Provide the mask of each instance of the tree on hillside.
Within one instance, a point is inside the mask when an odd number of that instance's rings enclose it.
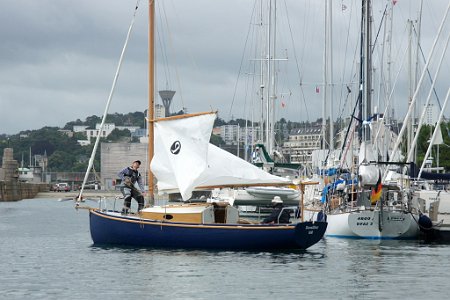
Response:
[[[114,142],[129,142],[131,139],[131,132],[127,129],[122,130],[116,129],[115,129],[108,135],[107,140],[107,141]]]
[[[210,138],[210,143],[214,144],[216,146],[220,147],[220,146],[225,144],[225,143],[221,137],[217,135],[213,134],[212,134]]]

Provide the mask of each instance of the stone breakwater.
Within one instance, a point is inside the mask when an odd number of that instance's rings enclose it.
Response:
[[[33,198],[40,192],[49,190],[49,185],[45,183],[33,183],[23,182],[19,180],[19,165],[17,161],[13,159],[13,148],[5,148],[3,152],[2,163],[0,170],[0,201],[14,201]]]
[[[44,184],[26,183],[18,181],[0,181],[0,201],[15,201],[24,199],[28,199],[35,198],[38,193],[48,191],[49,187],[48,184],[42,183]]]

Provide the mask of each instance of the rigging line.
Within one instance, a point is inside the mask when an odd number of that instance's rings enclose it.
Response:
[[[301,75],[299,63],[296,50],[294,41],[293,36],[292,28],[289,16],[289,11],[287,7],[286,1],[284,1],[287,22],[289,29],[291,40],[293,50],[294,60],[295,60],[298,74],[300,83],[299,85],[302,93],[302,95],[304,95],[301,82],[302,75]],[[303,97],[303,102],[307,113],[307,117],[308,117],[308,113],[306,101],[305,97]]]
[[[101,135],[100,133],[103,129],[105,123],[109,108],[115,89],[119,74],[122,64],[124,56],[133,27],[135,21],[136,15],[139,5],[140,0],[138,0],[135,7],[133,14],[132,20],[127,33],[126,38],[120,57],[119,61],[113,81],[112,85],[107,102],[104,112],[101,124],[99,128],[98,134],[90,157],[88,165],[79,194],[76,200],[77,206],[78,206],[82,196],[90,171],[93,166],[96,152],[97,150]]]
[[[398,71],[394,80],[394,84],[391,90],[388,98],[386,104],[385,109],[383,113],[384,116],[386,116],[391,105],[391,101],[393,97],[394,92],[398,81],[399,76],[402,70],[407,56],[406,54],[409,49],[410,46],[408,46],[406,50],[405,48],[405,52],[403,56],[402,54],[402,59],[399,70]],[[383,127],[380,126],[377,131],[376,135],[375,136],[375,140],[378,140],[378,137],[381,131],[381,128]]]
[[[412,113],[412,109],[416,102],[418,93],[422,84],[426,72],[422,72],[413,96],[410,106],[406,115],[404,119],[403,125],[398,135],[398,137],[392,150],[392,156],[390,159],[391,162],[393,158],[396,155],[402,139],[406,129],[406,122]],[[450,2],[449,4],[443,18],[439,27],[438,32],[435,38],[427,60],[426,61],[425,69],[427,68],[434,53],[436,45],[441,34],[450,9]],[[387,172],[385,172],[383,178],[386,178]]]
[[[345,99],[345,101],[340,114],[338,116],[339,120],[340,118],[341,120],[344,113],[344,109],[346,108],[347,104],[348,101],[350,97],[349,97],[351,93],[351,90],[348,85],[347,88],[347,95]]]
[[[356,110],[359,105],[360,97],[362,96],[361,93],[358,93],[358,99],[355,103],[349,124],[347,129],[346,134],[344,138],[340,153],[339,154],[339,160],[341,160],[344,149],[346,147],[348,135],[350,131],[352,124],[354,117],[355,119],[355,114]]]
[[[446,97],[444,101],[444,108],[440,113],[437,124],[436,123],[436,128],[433,132],[433,136],[432,137],[429,145],[427,151],[424,156],[424,160],[423,161],[418,175],[417,178],[420,179],[425,165],[426,161],[428,158],[432,147],[436,137],[438,130],[435,130],[439,127],[440,128],[445,108],[446,108],[450,94],[450,88],[448,88]]]
[[[303,18],[303,22],[302,26],[303,30],[302,35],[304,37],[306,37],[308,32],[308,27],[309,23],[307,19],[308,18]],[[313,14],[308,14],[309,11],[311,11],[311,2],[309,1],[308,0],[306,5],[305,3],[305,8],[304,10],[306,15],[311,15]],[[303,44],[302,42],[301,53],[301,59],[299,60],[303,61],[304,56],[306,51],[305,52],[306,45],[309,43],[305,42]]]
[[[350,30],[353,12],[353,1],[349,12],[350,16],[348,23],[345,48],[344,54],[345,52],[343,64],[345,67],[347,63],[347,53],[349,45]],[[341,107],[341,103],[343,95],[344,87],[345,86],[341,85],[341,91],[339,101],[339,107]],[[341,75],[342,80],[344,80],[346,72],[346,68],[342,68],[342,77]],[[346,100],[342,108],[343,110],[346,106],[346,103],[349,95],[347,94]],[[346,86],[347,90],[349,89],[347,84]],[[355,53],[353,57],[355,57],[357,53]]]
[[[244,58],[245,54],[245,50],[247,49],[247,46],[252,25],[252,21],[254,16],[256,4],[256,2],[254,2],[254,4],[247,33],[243,51],[239,67],[238,76],[235,83],[232,101],[230,107],[229,114],[229,118],[232,114],[232,110],[236,96],[237,91],[237,87],[239,79],[241,74],[243,63]]]
[[[388,6],[388,4],[386,4],[384,11],[382,15],[376,36],[371,49],[372,54],[373,54],[375,47],[375,45],[377,42],[378,37],[380,33],[383,22],[383,21],[385,18]]]
[[[302,83],[300,81],[300,90],[302,97],[303,101],[305,104],[306,116],[306,120],[309,121],[310,119],[307,105],[306,104],[306,99]]]
[[[169,40],[169,47],[171,51],[171,53],[173,53],[175,64],[175,69],[176,79],[178,86],[179,91],[177,91],[181,102],[183,111],[185,106],[184,102],[183,91],[179,74],[178,69],[176,66],[178,66],[177,59],[176,54],[175,56],[176,51],[175,51],[173,46],[174,44],[172,39],[172,35],[169,24],[167,16],[167,14],[164,14],[165,18],[164,19],[166,28],[167,28]],[[177,19],[178,17],[177,12],[175,8],[177,7],[171,2],[173,7],[173,11],[176,17]],[[164,0],[160,2],[164,3]]]
[[[433,91],[439,106],[439,110],[442,110],[442,106],[440,102],[440,99],[437,93],[435,88],[433,86]],[[424,55],[423,50],[420,43],[419,44],[419,49],[423,60],[426,61],[426,59]],[[429,68],[427,68],[426,71],[431,83],[433,82],[432,76],[431,76]],[[413,27],[414,31],[416,34],[417,36],[417,33],[414,26]]]
[[[166,82],[166,87],[168,84],[170,79],[170,75],[169,71],[166,44],[165,44],[163,39],[162,38],[164,35],[162,25],[161,27],[157,26],[156,29],[157,30],[159,43],[161,50],[163,62],[163,66]],[[160,6],[162,5],[158,5],[158,8],[160,12],[158,15],[161,20],[163,14],[164,13],[160,10],[164,10],[165,9]],[[159,21],[162,23],[162,20]]]
[[[437,77],[438,76],[447,50],[450,39],[450,33],[447,37],[447,41],[446,43],[438,64],[437,69],[435,72],[434,79],[432,79],[432,86],[431,86],[427,97],[426,98],[425,106],[426,108],[429,104],[431,98],[432,92],[434,89]],[[426,112],[426,109],[424,108],[420,117],[418,126],[417,127],[417,132],[420,132]],[[417,148],[416,147],[416,145],[419,134],[416,134],[411,144],[411,149]],[[412,157],[414,151],[410,150],[411,153],[408,153],[407,160],[407,161],[411,161]]]

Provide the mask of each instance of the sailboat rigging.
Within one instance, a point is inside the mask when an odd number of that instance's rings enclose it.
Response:
[[[360,67],[359,71],[360,81],[360,88],[357,99],[357,103],[359,112],[356,118],[354,106],[352,118],[358,120],[359,162],[356,174],[341,170],[335,181],[325,187],[322,193],[322,198],[327,208],[327,218],[329,225],[325,236],[344,238],[395,239],[413,239],[418,237],[419,229],[417,222],[419,218],[418,212],[413,202],[410,191],[396,184],[392,184],[383,180],[382,169],[386,164],[379,162],[378,153],[374,153],[374,142],[373,137],[379,127],[385,126],[383,116],[379,114],[371,112],[372,73],[371,46],[371,0],[362,1],[361,24]]]

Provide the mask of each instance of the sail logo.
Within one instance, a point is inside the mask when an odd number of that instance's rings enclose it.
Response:
[[[175,155],[179,154],[181,147],[181,143],[178,141],[176,141],[171,145],[170,152]]]

